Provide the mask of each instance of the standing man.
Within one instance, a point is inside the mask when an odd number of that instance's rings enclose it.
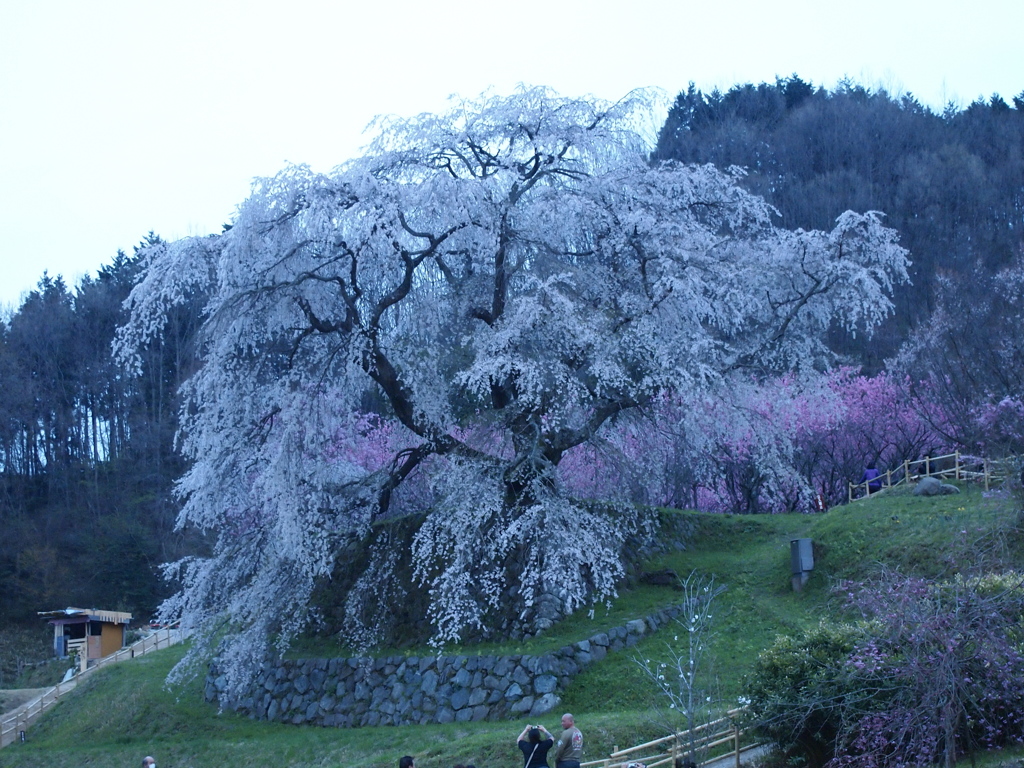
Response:
[[[575,727],[573,714],[565,713],[561,720],[563,731],[557,743],[554,756],[555,768],[579,768],[583,755],[583,737],[579,729]]]

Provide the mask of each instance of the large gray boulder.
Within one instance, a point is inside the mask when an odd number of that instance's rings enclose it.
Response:
[[[959,487],[949,484],[942,483],[938,478],[932,477],[925,477],[920,480],[914,490],[912,495],[919,496],[931,496],[955,494],[960,492]]]
[[[547,693],[536,699],[530,711],[530,716],[535,717],[547,714],[555,709],[561,702],[560,697],[553,693]]]

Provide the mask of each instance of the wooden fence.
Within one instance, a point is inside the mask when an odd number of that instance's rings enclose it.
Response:
[[[751,740],[750,731],[740,726],[740,718],[748,709],[744,707],[728,711],[726,716],[693,729],[693,741],[695,749],[710,758],[697,762],[698,766],[734,756],[736,768],[740,767],[741,753],[759,745]],[[682,731],[642,744],[621,750],[616,747],[607,758],[582,763],[580,768],[622,768],[632,762],[641,762],[649,768],[660,766],[674,766],[679,758],[686,759],[690,746],[690,731]]]
[[[80,671],[68,681],[60,683],[0,719],[0,748],[5,747],[23,738],[22,734],[47,710],[54,705],[65,695],[76,688],[79,683],[98,669],[111,664],[142,656],[150,652],[171,646],[181,642],[184,638],[181,629],[162,629],[149,635],[130,646],[106,657],[96,660],[93,665],[84,671]]]
[[[1018,458],[1009,458],[997,460],[983,459],[965,460],[958,451],[954,453],[911,461],[905,460],[902,465],[893,470],[888,470],[872,480],[859,483],[849,483],[848,498],[849,502],[870,496],[919,478],[929,476],[945,479],[963,480],[981,483],[986,491],[994,484],[1001,482],[1013,472],[1018,462]],[[871,486],[878,486],[874,491]]]

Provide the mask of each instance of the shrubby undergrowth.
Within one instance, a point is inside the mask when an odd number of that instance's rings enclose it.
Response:
[[[791,756],[810,766],[873,768],[892,765],[954,764],[959,757],[981,749],[1021,742],[1024,737],[1024,691],[1018,683],[1024,674],[1024,575],[1012,571],[933,582],[889,571],[873,582],[843,583],[836,590],[850,612],[860,617],[849,624],[823,624],[798,636],[782,636],[759,657],[748,684],[752,711],[765,732]]]

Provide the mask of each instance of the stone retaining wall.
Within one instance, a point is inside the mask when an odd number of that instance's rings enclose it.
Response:
[[[204,690],[207,700],[258,719],[338,727],[420,724],[505,719],[528,714],[532,717],[550,712],[560,704],[560,695],[578,673],[607,654],[631,646],[678,615],[682,606],[675,606],[544,655],[484,656],[441,656],[280,660],[264,669],[246,695],[235,701],[226,696],[226,682],[213,665]]]

